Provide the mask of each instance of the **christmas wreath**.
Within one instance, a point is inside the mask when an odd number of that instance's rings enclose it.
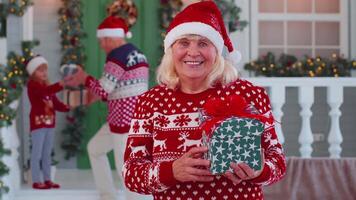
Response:
[[[118,16],[119,17],[125,20],[128,27],[130,28],[136,23],[138,14],[136,6],[133,0],[117,0],[115,1],[107,7],[107,11],[108,15]]]

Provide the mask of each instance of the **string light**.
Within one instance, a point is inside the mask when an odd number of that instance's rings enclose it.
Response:
[[[331,58],[327,59],[327,58],[318,57],[314,58],[308,58],[298,61],[296,57],[289,55],[282,54],[279,59],[275,58],[274,54],[270,53],[266,53],[268,54],[248,63],[244,65],[246,70],[255,71],[256,75],[272,76],[273,77],[283,76],[290,77],[290,76],[297,77],[307,76],[312,77],[318,76],[319,77],[325,76],[331,77],[350,76],[352,70],[356,70],[356,61],[352,60],[348,60],[336,54],[332,54]]]

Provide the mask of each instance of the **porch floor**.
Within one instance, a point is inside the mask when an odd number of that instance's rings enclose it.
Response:
[[[91,170],[67,169],[57,169],[55,177],[55,182],[61,184],[61,189],[43,190],[33,190],[30,185],[26,183],[22,184],[21,188],[22,189],[15,194],[15,200],[75,200],[98,200],[99,198],[98,194],[96,190],[93,175]],[[113,171],[114,181],[116,185],[118,193],[118,199],[116,200],[121,200],[123,186],[118,186],[121,184],[117,175],[115,171]]]

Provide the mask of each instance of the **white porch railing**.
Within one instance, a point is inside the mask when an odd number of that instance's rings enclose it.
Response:
[[[314,87],[327,87],[327,102],[331,108],[329,115],[331,118],[331,126],[328,137],[329,149],[328,148],[330,158],[340,158],[341,152],[342,150],[341,145],[343,138],[340,128],[339,120],[341,115],[340,107],[343,102],[343,91],[344,87],[356,87],[356,78],[248,78],[248,80],[257,85],[270,88],[270,98],[274,115],[277,121],[281,121],[283,114],[282,109],[281,109],[285,102],[285,92],[287,87],[297,87],[299,91],[298,90],[299,103],[302,109],[300,115],[302,118],[302,125],[298,140],[300,146],[299,150],[302,158],[310,158],[313,150],[312,146],[313,142],[313,136],[310,124],[310,119],[312,115],[311,108],[314,102]],[[284,136],[280,124],[276,123],[276,131],[281,142],[284,143]]]

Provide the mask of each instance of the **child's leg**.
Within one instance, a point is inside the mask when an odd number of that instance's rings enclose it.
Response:
[[[52,128],[47,128],[46,130],[46,134],[45,134],[43,147],[42,154],[42,161],[41,161],[44,179],[44,181],[48,181],[51,180],[51,176],[50,178],[51,172],[51,154],[53,146],[54,134],[54,129]]]
[[[34,183],[43,182],[41,179],[41,174],[40,163],[42,155],[43,145],[46,133],[46,129],[37,129],[31,132],[31,142],[32,146],[31,153],[31,158],[30,163],[31,167],[32,181]]]

